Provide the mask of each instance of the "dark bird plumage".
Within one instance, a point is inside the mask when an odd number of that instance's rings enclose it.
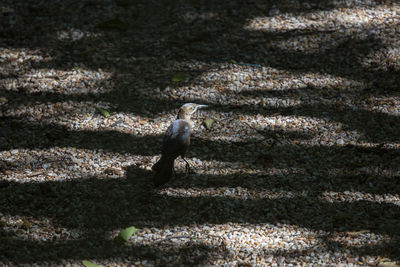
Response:
[[[161,156],[158,162],[154,164],[152,168],[155,173],[153,180],[155,186],[160,186],[166,183],[171,179],[174,168],[174,162],[177,157],[180,156],[186,161],[184,158],[186,152],[190,144],[191,120],[191,115],[195,113],[200,108],[207,107],[204,105],[200,105],[192,103],[187,103],[180,108],[177,119],[171,123],[166,132],[163,140]]]

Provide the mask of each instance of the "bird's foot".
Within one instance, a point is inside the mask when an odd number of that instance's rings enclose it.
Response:
[[[195,174],[195,172],[190,166],[186,168],[186,174],[188,175]]]

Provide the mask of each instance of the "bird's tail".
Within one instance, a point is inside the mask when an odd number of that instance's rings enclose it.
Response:
[[[166,157],[161,157],[159,161],[153,165],[152,169],[155,173],[153,178],[153,182],[156,187],[160,186],[166,183],[171,179],[174,165],[174,159],[164,158]]]

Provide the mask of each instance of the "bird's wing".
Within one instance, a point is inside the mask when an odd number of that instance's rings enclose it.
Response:
[[[183,154],[186,150],[190,143],[190,127],[187,121],[179,119],[171,123],[165,134],[163,142],[162,155],[170,155],[175,158],[176,157]]]

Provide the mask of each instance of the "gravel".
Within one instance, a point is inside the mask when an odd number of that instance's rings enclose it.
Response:
[[[400,121],[400,4],[396,1],[222,1],[202,3],[195,1],[139,1],[134,4],[127,0],[91,1],[4,1],[0,6],[0,198],[0,265],[52,265],[81,266],[83,259],[106,266],[400,266],[400,155],[399,151]],[[195,170],[195,174],[185,175],[185,163],[178,158],[176,165],[178,176],[162,188],[153,188],[151,167],[159,157],[162,136],[180,106],[187,101],[210,105],[195,116],[191,146],[187,158]],[[120,231],[130,225],[141,229],[126,243],[120,246],[113,241]],[[111,116],[103,116],[98,108],[106,109]],[[207,128],[204,120],[213,122]]]

